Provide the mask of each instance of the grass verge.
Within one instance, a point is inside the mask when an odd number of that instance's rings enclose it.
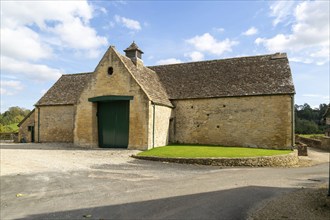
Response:
[[[298,136],[305,137],[305,138],[320,139],[320,138],[326,136],[323,134],[298,134]]]
[[[146,151],[139,153],[138,156],[144,156],[165,157],[169,157],[176,158],[174,157],[185,158],[194,158],[217,157],[225,157],[229,158],[240,157],[249,157],[270,156],[277,155],[288,154],[292,152],[291,150],[284,150],[262,149],[252,148],[234,147],[214,146],[204,145],[206,146],[200,145],[168,145],[170,146],[159,147]]]

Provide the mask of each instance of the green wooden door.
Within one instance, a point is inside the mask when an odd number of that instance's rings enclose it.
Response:
[[[34,126],[31,126],[31,142],[35,142],[34,137],[35,129],[34,131]]]
[[[114,101],[110,102],[98,102],[98,121],[99,145],[100,147],[121,148],[127,148],[128,144],[129,122],[129,101]]]

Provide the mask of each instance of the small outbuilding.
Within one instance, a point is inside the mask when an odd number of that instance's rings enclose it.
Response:
[[[79,146],[100,147],[118,147],[144,150],[173,143],[223,145],[228,146],[239,146],[263,148],[286,149],[291,148],[294,144],[294,96],[295,92],[288,59],[285,53],[279,53],[266,55],[155,66],[145,67],[142,60],[142,51],[134,42],[125,50],[125,55],[120,54],[112,45],[108,49],[93,72],[63,75],[45,94],[35,105],[35,110],[24,120],[34,125],[33,138],[26,140],[34,140],[38,142],[69,142]],[[24,134],[30,125],[23,122],[20,125],[20,134]]]

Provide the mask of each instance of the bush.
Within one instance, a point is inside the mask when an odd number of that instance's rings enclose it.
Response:
[[[299,134],[319,134],[323,132],[319,129],[319,128],[317,124],[313,121],[309,121],[304,119],[301,119],[297,118],[296,121],[295,128],[295,132]]]

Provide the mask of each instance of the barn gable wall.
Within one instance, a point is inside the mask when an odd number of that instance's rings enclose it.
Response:
[[[18,141],[22,141],[23,137],[25,141],[26,142],[31,142],[31,131],[29,131],[28,127],[31,126],[35,126],[34,119],[35,115],[35,111],[34,111],[26,118],[25,118],[23,123],[20,123],[19,128],[19,134]]]
[[[95,71],[91,80],[82,92],[78,101],[75,119],[74,137],[74,144],[81,146],[87,146],[98,147],[97,110],[97,103],[88,102],[88,99],[93,97],[113,95],[120,96],[133,96],[133,100],[130,101],[129,126],[129,138],[128,149],[146,149],[148,145],[148,122],[149,118],[148,108],[149,100],[141,88],[136,82],[118,55],[112,47],[106,53],[95,70]],[[113,68],[113,73],[109,76],[108,71],[109,66]]]

